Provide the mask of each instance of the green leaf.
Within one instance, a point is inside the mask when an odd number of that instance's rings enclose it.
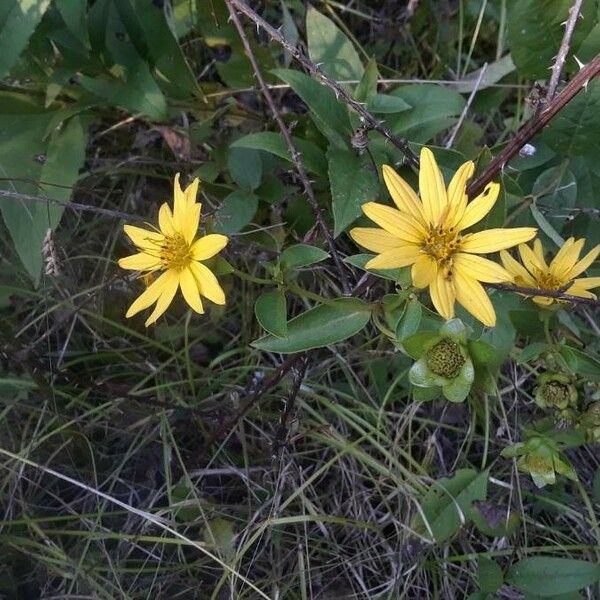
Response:
[[[478,578],[479,586],[483,592],[492,593],[496,592],[503,584],[503,573],[501,567],[493,560],[484,557],[480,557],[478,563]]]
[[[433,84],[418,84],[407,86],[402,86],[393,91],[390,95],[404,100],[412,109],[389,116],[386,121],[393,131],[409,138],[412,142],[421,143],[427,142],[437,133],[445,129],[455,121],[455,116],[460,115],[465,105],[465,100],[460,94],[450,89]]]
[[[286,0],[281,0],[280,5],[281,7],[283,23],[281,28],[281,32],[286,42],[293,47],[296,47],[299,39],[299,34],[294,20],[286,4]],[[285,51],[283,63],[288,68],[293,58],[289,52]]]
[[[71,195],[71,189],[76,181],[85,156],[85,129],[81,117],[73,117],[63,127],[54,131],[48,140],[44,141],[44,134],[55,113],[48,112],[39,114],[20,114],[17,119],[13,114],[0,114],[0,177],[9,178],[0,183],[2,189],[26,195],[47,197],[60,202],[67,202]],[[64,209],[59,204],[40,202],[12,197],[0,198],[3,217],[20,259],[36,286],[39,281],[42,265],[42,243],[48,229],[53,229],[59,222]]]
[[[400,320],[399,321],[395,330],[396,339],[401,342],[418,331],[422,316],[422,306],[417,298],[412,298],[406,303],[404,311]]]
[[[376,94],[371,96],[367,102],[366,107],[369,112],[376,113],[396,113],[406,111],[413,107],[401,98],[396,96],[384,94]]]
[[[231,148],[251,148],[265,151],[291,162],[291,157],[284,139],[280,134],[272,132],[259,132],[246,135],[231,144]],[[325,177],[327,173],[325,167],[325,156],[319,147],[312,143],[301,138],[294,137],[293,142],[296,149],[300,152],[302,161],[307,171],[311,172],[317,175]]]
[[[594,356],[574,347],[568,347],[570,354],[571,364],[574,358],[576,361],[576,368],[572,367],[574,372],[581,376],[594,381],[600,381],[600,361]]]
[[[377,93],[377,87],[379,75],[377,65],[377,61],[373,58],[368,62],[361,79],[354,92],[354,98],[360,102],[366,102]]]
[[[352,80],[361,80],[364,68],[357,52],[352,43],[342,31],[328,18],[309,5],[306,16],[306,28],[309,57],[316,64],[320,64],[321,71],[335,81]]]
[[[231,177],[242,189],[254,191],[260,184],[263,170],[261,158],[258,151],[250,148],[230,147],[228,155],[228,166]]]
[[[443,478],[432,484],[421,504],[422,510],[429,527],[428,529],[420,516],[416,518],[416,530],[425,535],[429,535],[429,528],[436,542],[441,543],[452,537],[469,517],[473,502],[477,500],[484,500],[487,493],[488,471],[478,472],[472,469],[459,469],[452,478]]]
[[[41,20],[51,0],[4,0],[3,5],[0,9],[0,78],[4,78],[9,72],[25,48],[30,37]]]
[[[297,244],[287,248],[282,252],[280,260],[283,267],[287,269],[295,269],[307,266],[327,259],[330,255],[325,251],[316,247],[304,244]]]
[[[224,199],[215,216],[216,221],[214,229],[216,233],[231,234],[236,233],[240,231],[252,221],[258,207],[258,197],[253,193],[246,190],[240,189],[234,191]]]
[[[345,147],[348,139],[352,132],[347,110],[336,98],[334,93],[307,75],[298,71],[287,69],[276,69],[272,72],[291,87],[306,104],[313,114],[316,124],[322,129],[324,134],[336,145]]]
[[[285,294],[281,291],[272,291],[261,294],[257,299],[255,303],[255,314],[258,321],[265,330],[277,337],[283,338],[287,336],[287,307]]]
[[[376,198],[379,188],[379,181],[367,157],[361,157],[347,150],[332,148],[327,152],[334,221],[334,237],[336,237],[361,215],[361,205]]]
[[[550,597],[579,590],[600,580],[600,564],[581,560],[542,556],[534,556],[517,562],[510,567],[507,576],[507,582],[524,592],[534,594],[541,597]]]
[[[568,18],[568,12],[572,5],[571,0],[521,0],[510,4],[507,38],[513,60],[521,76],[537,79],[547,79],[549,70],[553,63],[564,33],[564,23]],[[595,22],[594,13],[594,3],[584,3],[581,12],[581,17],[577,22],[571,44],[573,55],[578,56],[577,48],[590,31]]]
[[[288,333],[286,337],[280,338],[270,335],[259,339],[251,344],[262,351],[284,353],[293,353],[331,345],[343,340],[359,332],[369,322],[371,311],[370,305],[358,299],[350,298],[339,298],[327,304],[323,304],[309,310],[289,321],[287,325]]]
[[[410,268],[388,269],[365,269],[365,264],[375,255],[365,253],[350,256],[345,258],[344,261],[366,271],[377,275],[382,278],[397,282],[404,288],[410,286],[411,284]]]
[[[440,339],[438,332],[426,331],[421,331],[423,332],[416,333],[408,337],[401,340],[403,348],[407,354],[416,360],[421,358],[431,342],[436,339]]]

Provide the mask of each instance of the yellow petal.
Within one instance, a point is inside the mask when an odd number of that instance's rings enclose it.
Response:
[[[165,271],[134,301],[127,311],[126,316],[128,318],[147,308],[156,301],[164,289],[166,284],[171,278],[170,271]]]
[[[121,268],[140,271],[155,270],[159,268],[161,264],[159,259],[155,256],[153,256],[144,252],[141,252],[130,256],[119,259],[118,263]]]
[[[581,290],[586,290],[598,287],[600,287],[600,277],[589,277],[583,278],[575,279],[572,284],[571,289],[575,287]],[[566,293],[571,293],[570,291]]]
[[[536,276],[540,273],[546,273],[547,269],[545,261],[540,262],[539,257],[539,253],[534,252],[527,244],[519,244],[518,249],[522,263],[529,272]]]
[[[350,230],[350,235],[357,244],[373,252],[380,253],[393,249],[403,244],[402,240],[385,230],[378,228],[357,227]]]
[[[554,303],[555,299],[549,297],[541,296],[536,296],[531,299],[537,304],[543,306],[548,306]]]
[[[401,240],[412,243],[420,243],[426,235],[426,230],[412,218],[391,207],[373,202],[370,202],[362,205],[363,212],[372,220],[381,227]]]
[[[500,252],[500,257],[503,265],[508,272],[514,277],[514,283],[517,285],[527,287],[537,287],[537,283],[527,269],[512,257],[505,249]]]
[[[411,271],[411,277],[413,285],[418,288],[425,288],[429,286],[435,278],[437,276],[438,268],[436,261],[428,254],[423,254],[417,258],[417,259],[413,265]]]
[[[370,269],[391,269],[404,267],[414,263],[419,256],[421,251],[418,246],[406,244],[381,253],[371,259],[365,264],[365,268]]]
[[[463,237],[460,247],[462,251],[479,254],[491,253],[508,248],[529,240],[535,236],[537,232],[536,228],[526,227],[519,228],[499,228],[468,234]]]
[[[419,222],[424,223],[423,209],[422,204],[414,190],[410,186],[393,168],[387,165],[383,165],[382,170],[384,181],[392,199],[400,211],[408,213]]]
[[[196,312],[200,314],[204,313],[202,302],[201,302],[199,289],[194,276],[190,270],[186,268],[181,271],[179,275],[179,284],[184,298],[189,306]]]
[[[576,277],[588,269],[591,265],[596,259],[600,253],[600,245],[598,245],[585,255],[580,261],[576,263],[572,270],[570,271],[569,276],[573,278]]]
[[[227,236],[219,234],[211,234],[203,237],[194,242],[194,243],[191,247],[191,255],[194,260],[205,260],[215,255],[223,249],[227,245],[228,241]]]
[[[489,183],[485,188],[481,194],[468,204],[464,212],[463,216],[458,225],[459,230],[465,229],[477,223],[489,213],[497,200],[500,189],[499,183]]]
[[[425,215],[429,223],[433,224],[437,224],[438,220],[447,206],[447,197],[445,185],[441,172],[437,164],[433,153],[428,148],[423,147],[420,154],[419,185],[419,189]]]
[[[471,160],[462,165],[455,173],[450,182],[447,193],[449,210],[448,211],[447,221],[448,227],[456,226],[460,221],[464,213],[468,200],[466,192],[466,187],[468,180],[472,177],[474,170],[474,164]]]
[[[173,201],[173,215],[181,216],[185,209],[187,204],[187,200],[185,192],[182,191],[180,184],[180,173],[177,173],[174,178]],[[178,223],[182,223],[181,222],[178,218]]]
[[[176,229],[175,224],[171,210],[167,203],[165,203],[160,206],[158,217],[159,223],[159,227],[162,233],[167,237],[175,235]]]
[[[200,212],[201,208],[200,204],[194,204],[187,207],[183,218],[181,230],[184,239],[188,244],[192,243],[198,231],[200,218]]]
[[[463,253],[458,253],[454,256],[453,265],[453,269],[459,271],[465,276],[470,277],[482,282],[493,283],[510,282],[513,278],[511,274],[505,269],[496,263],[488,259],[479,256]]]
[[[178,288],[179,278],[178,271],[171,269],[165,272],[166,278],[163,288],[155,306],[154,310],[145,322],[146,327],[156,322],[157,319],[164,313],[171,303]]]
[[[430,293],[433,305],[437,311],[443,318],[447,320],[454,317],[454,307],[456,296],[455,291],[455,287],[452,280],[445,269],[439,269],[437,274],[430,286]]]
[[[471,277],[465,276],[461,271],[454,271],[453,276],[457,301],[469,312],[485,325],[491,327],[495,325],[496,321],[496,316],[493,306],[482,285],[476,280]]]
[[[536,238],[533,243],[533,250],[540,264],[543,265],[544,270],[548,270],[548,266],[545,260],[542,244],[539,238]]]
[[[567,279],[571,270],[579,258],[585,239],[576,240],[572,237],[567,239],[563,245],[559,250],[550,264],[549,269],[552,274],[559,279]]]
[[[188,205],[195,203],[198,191],[199,185],[199,179],[195,178],[186,188],[184,192],[185,198],[186,196],[186,201]]]
[[[154,249],[160,246],[160,245],[164,239],[164,235],[159,232],[147,230],[136,226],[128,225],[124,225],[124,231],[126,234],[137,247],[143,250],[146,249]]]
[[[225,304],[225,295],[214,274],[204,265],[198,262],[192,262],[189,267],[193,274],[201,294],[216,304],[222,305]]]

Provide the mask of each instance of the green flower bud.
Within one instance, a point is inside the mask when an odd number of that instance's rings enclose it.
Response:
[[[570,408],[566,408],[556,412],[554,416],[554,421],[558,429],[570,429],[576,424],[578,415],[576,411]]]
[[[442,339],[428,350],[426,354],[426,359],[427,365],[431,371],[437,375],[450,379],[454,378],[458,375],[466,360],[459,344],[449,339]]]
[[[539,383],[535,393],[535,398],[536,404],[542,408],[552,408],[560,410],[566,409],[570,406],[576,406],[577,402],[577,392],[573,385],[571,385],[568,377],[558,374],[545,374],[540,376]]]

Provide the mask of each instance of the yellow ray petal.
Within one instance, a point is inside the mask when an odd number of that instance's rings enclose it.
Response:
[[[189,269],[185,268],[179,274],[179,284],[184,298],[189,306],[196,312],[200,314],[204,313],[202,302],[201,302],[199,289],[194,276]]]
[[[185,192],[181,189],[180,180],[180,173],[177,173],[174,178],[173,199],[173,214],[179,217],[183,212],[187,204],[187,200]],[[179,223],[182,222],[178,220]]]
[[[182,223],[181,232],[185,241],[189,244],[192,243],[198,231],[200,218],[200,211],[201,207],[200,204],[192,204],[187,207],[184,214]]]
[[[540,263],[539,256],[539,252],[535,252],[526,244],[520,244],[518,247],[519,254],[522,262],[526,269],[535,276],[540,273],[544,273],[548,270],[545,261]]]
[[[419,185],[419,189],[425,215],[430,224],[436,224],[448,204],[445,184],[442,175],[432,152],[428,148],[423,147],[420,154]]]
[[[178,288],[179,278],[178,271],[171,269],[164,273],[169,276],[166,280],[153,312],[151,314],[145,322],[146,327],[156,322],[157,319],[164,313],[171,303]]]
[[[121,268],[139,271],[157,270],[161,265],[159,258],[150,254],[143,252],[142,252],[119,259],[118,263]]]
[[[372,220],[381,227],[401,240],[411,243],[420,243],[426,235],[426,230],[412,218],[391,207],[373,202],[370,202],[362,205],[363,212]]]
[[[136,226],[128,225],[124,225],[124,231],[126,234],[137,247],[143,250],[146,249],[154,249],[160,246],[160,245],[164,239],[164,235],[159,232],[147,230]]]
[[[193,274],[201,294],[216,304],[222,305],[225,304],[225,295],[214,274],[204,265],[198,262],[192,262],[189,267]]]
[[[582,273],[587,270],[596,259],[600,253],[600,245],[598,245],[589,252],[578,262],[575,265],[571,270],[568,277],[574,278]]]
[[[576,279],[572,282],[571,290],[574,287],[581,290],[587,290],[595,288],[600,286],[600,277],[589,277]],[[571,293],[570,291],[566,293]]]
[[[196,202],[197,195],[200,181],[199,178],[195,178],[186,188],[184,192],[185,198],[186,196],[186,200],[187,206]]]
[[[536,297],[532,297],[533,302],[541,306],[548,306],[554,303],[555,299],[549,297],[541,296],[534,296]]]
[[[371,259],[365,264],[365,268],[370,269],[389,269],[405,267],[414,263],[422,252],[418,246],[406,244],[390,250],[385,251]]]
[[[499,228],[468,234],[463,237],[460,246],[460,250],[471,253],[482,254],[494,252],[511,247],[529,240],[535,236],[537,232],[536,228],[526,227],[519,228]]]
[[[474,170],[474,164],[471,160],[462,165],[455,173],[450,182],[447,193],[448,197],[448,205],[449,207],[447,219],[446,219],[448,227],[456,226],[460,221],[464,213],[468,200],[466,192],[466,187],[468,180],[472,177]]]
[[[533,250],[540,264],[543,266],[544,270],[548,270],[548,266],[545,260],[543,247],[541,242],[538,237],[533,241]]]
[[[513,276],[515,285],[527,287],[537,287],[537,283],[532,276],[523,265],[513,258],[505,249],[500,252],[500,257],[503,265],[508,272]]]
[[[493,207],[498,197],[500,186],[496,183],[489,183],[485,188],[482,193],[468,204],[458,225],[459,230],[463,230],[477,223],[487,215]]]
[[[575,242],[575,238],[569,237],[564,243],[549,264],[549,271],[556,277],[560,279],[567,276],[567,274],[577,261],[579,257],[584,242],[583,238]]]
[[[127,311],[126,316],[128,318],[147,308],[156,301],[163,291],[167,283],[172,276],[170,271],[165,271],[134,301]]]
[[[436,261],[428,254],[421,254],[414,263],[411,270],[411,277],[413,285],[418,288],[425,288],[429,286],[435,278],[437,276],[438,268]]]
[[[433,280],[430,286],[430,295],[434,306],[437,312],[446,320],[453,318],[455,313],[454,306],[456,298],[455,287],[452,279],[448,277],[448,272],[444,269],[439,269],[436,276]]]
[[[375,228],[358,227],[350,230],[349,234],[357,244],[373,252],[380,253],[393,249],[405,243],[394,235],[383,229]]]
[[[167,203],[165,203],[160,206],[158,217],[159,223],[159,227],[161,231],[165,236],[169,237],[174,235],[176,231],[176,227],[171,210]]]
[[[400,211],[410,214],[416,220],[423,224],[425,223],[422,204],[414,190],[410,186],[393,168],[387,165],[383,165],[382,170],[384,181],[392,199]]]
[[[463,276],[470,277],[482,282],[491,283],[499,283],[512,281],[513,277],[507,270],[491,260],[475,255],[462,253],[458,253],[454,256],[453,269],[460,271]]]
[[[454,271],[453,276],[457,301],[469,312],[485,325],[492,327],[496,324],[496,316],[493,306],[482,285],[476,280],[471,277],[465,275],[460,271]]]
[[[191,255],[194,260],[205,260],[215,255],[223,249],[227,245],[228,240],[227,236],[219,234],[209,234],[195,241],[191,248]]]

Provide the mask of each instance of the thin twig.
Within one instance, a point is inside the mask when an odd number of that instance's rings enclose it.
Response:
[[[486,185],[495,178],[509,160],[514,157],[529,140],[549,123],[552,118],[570,101],[594,78],[600,73],[600,54],[598,54],[579,71],[560,93],[555,96],[542,110],[534,115],[517,133],[510,143],[491,161],[482,174],[467,187],[467,192],[470,197],[475,196],[482,192]]]
[[[324,221],[322,214],[299,153],[294,144],[288,128],[283,120],[270,91],[263,77],[258,63],[233,5],[233,0],[225,0],[232,20],[237,30],[263,95],[283,136],[294,164],[304,188],[315,217],[316,222],[323,234],[332,257],[336,265],[344,293],[348,293],[349,287],[346,269],[337,252],[334,241]]]
[[[559,291],[546,290],[535,288],[516,286],[510,284],[494,283],[483,283],[485,287],[511,292],[528,296],[536,297],[540,296],[555,299],[561,301],[587,305],[598,307],[600,304],[600,300],[572,295]]]
[[[570,46],[571,39],[573,35],[576,23],[580,13],[583,2],[583,0],[575,0],[569,11],[569,16],[565,24],[565,31],[554,63],[552,67],[552,72],[550,81],[548,85],[546,96],[544,102],[544,106],[554,98],[559,81],[561,73],[567,58]]]
[[[319,67],[307,58],[302,51],[288,43],[280,32],[273,27],[253,10],[242,0],[226,0],[229,8],[233,6],[249,18],[258,27],[262,28],[272,39],[280,44],[292,56],[313,76],[321,83],[332,90],[340,98],[355,112],[361,117],[365,125],[381,134],[402,152],[411,166],[418,167],[418,158],[410,149],[406,138],[396,136],[385,127],[381,121],[374,118],[364,107],[361,103],[355,100],[343,86],[326,76]]]

